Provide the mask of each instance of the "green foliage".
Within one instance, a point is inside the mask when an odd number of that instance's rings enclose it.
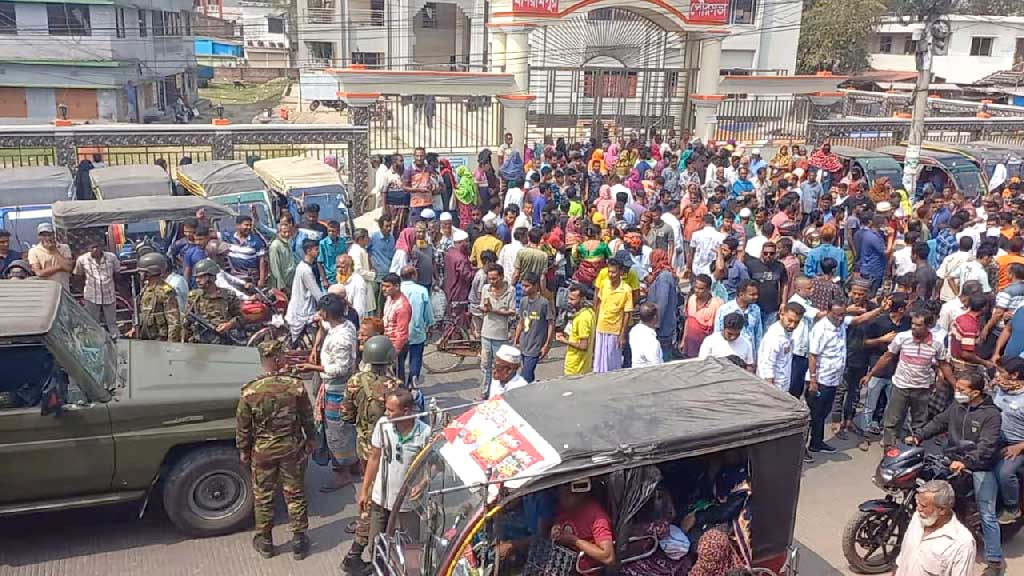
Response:
[[[886,13],[887,5],[885,0],[818,0],[806,4],[802,18],[801,33],[798,50],[798,68],[801,73],[812,73],[822,70],[829,70],[839,73],[845,73],[862,70],[868,66],[868,38],[877,19]]]

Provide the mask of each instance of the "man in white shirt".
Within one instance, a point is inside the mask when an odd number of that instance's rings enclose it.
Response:
[[[663,363],[661,347],[657,338],[656,329],[658,322],[658,310],[656,304],[646,302],[639,307],[639,316],[640,322],[631,329],[629,335],[629,342],[632,355],[632,367],[636,368],[655,365],[659,365]]]
[[[511,187],[507,190],[502,208],[506,208],[514,204],[521,212],[524,198],[524,192],[521,187],[515,186],[517,187]]]
[[[788,392],[790,387],[790,377],[792,364],[793,338],[794,330],[800,325],[806,309],[799,304],[792,302],[786,304],[784,313],[779,316],[779,321],[770,326],[762,339],[758,354],[757,374],[768,383],[775,386],[781,390]]]
[[[953,322],[962,314],[967,312],[967,305],[971,296],[982,291],[982,285],[976,281],[966,281],[961,288],[959,296],[948,301],[943,304],[940,310],[936,326],[941,329],[944,333],[949,333]]]
[[[742,334],[746,321],[743,315],[739,313],[733,313],[727,315],[723,320],[722,330],[714,332],[705,338],[701,344],[698,354],[698,359],[736,357],[742,360],[747,369],[752,372],[754,371],[754,359],[753,350],[749,340]]]
[[[913,242],[907,242],[906,245],[893,253],[893,259],[894,265],[893,274],[895,278],[916,271],[916,265],[912,259]]]
[[[660,219],[672,230],[673,238],[674,254],[669,254],[673,259],[673,266],[676,270],[680,274],[685,268],[686,261],[685,260],[686,256],[684,248],[684,240],[682,232],[682,225],[677,215],[678,205],[674,202],[670,202],[661,215]]]
[[[792,336],[793,342],[793,354],[789,392],[797,398],[802,398],[805,385],[805,378],[808,365],[808,356],[810,332],[815,322],[826,314],[814,306],[809,299],[812,291],[812,284],[810,278],[800,275],[793,282],[793,293],[788,302],[801,305],[805,311],[800,323],[794,331]]]
[[[709,214],[704,217],[704,228],[693,233],[690,243],[693,254],[693,275],[704,274],[711,275],[710,264],[715,261],[719,247],[726,238],[726,234],[719,231],[715,228],[715,215]]]
[[[293,342],[297,340],[313,319],[316,313],[319,299],[324,295],[320,285],[316,280],[312,267],[316,263],[319,252],[319,244],[316,240],[306,239],[302,244],[304,259],[298,263],[293,280],[291,295],[285,317]]]
[[[416,411],[414,399],[408,389],[398,388],[388,393],[385,399],[385,415],[375,425],[371,438],[371,452],[366,464],[364,479],[357,500],[359,510],[369,514],[369,542],[374,542],[377,535],[385,529],[401,488],[405,481],[409,468],[418,454],[429,441],[431,436],[431,427],[414,416]],[[345,561],[350,574],[373,573],[372,566],[362,561],[362,549],[349,551],[352,558],[346,557]],[[408,531],[418,524],[418,517],[411,511],[413,498],[407,498],[398,518],[399,526]]]
[[[488,398],[492,398],[510,390],[527,385],[529,382],[519,374],[519,369],[522,363],[522,354],[518,348],[507,344],[501,346],[495,354],[494,365],[492,371],[492,379],[489,390]]]
[[[917,510],[912,517],[903,540],[893,576],[925,576],[930,575],[953,576],[973,576],[977,545],[972,534],[956,517],[953,510],[956,495],[951,485],[943,480],[932,480],[919,487],[916,494]]]
[[[349,254],[342,254],[336,258],[336,268],[339,281],[333,284],[328,288],[328,292],[337,294],[345,298],[356,312],[360,319],[366,317],[368,310],[367,285],[362,275],[354,273],[354,260]]]
[[[940,298],[943,302],[947,302],[956,298],[957,294],[954,290],[954,285],[959,276],[959,269],[966,262],[974,259],[973,252],[973,239],[969,237],[964,237],[959,240],[959,251],[950,254],[945,257],[936,272],[936,274],[942,283],[941,285]]]

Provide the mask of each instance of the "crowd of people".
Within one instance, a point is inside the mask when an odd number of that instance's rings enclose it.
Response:
[[[835,441],[855,436],[862,451],[877,439],[886,448],[943,434],[973,443],[954,465],[972,474],[984,531],[986,575],[1004,573],[999,524],[1020,517],[1018,472],[1024,469],[1024,201],[1020,178],[1006,179],[974,198],[948,184],[931,179],[909,192],[887,178],[871,180],[823,145],[809,153],[801,146],[781,147],[770,157],[736,142],[686,142],[654,134],[524,147],[507,135],[501,148],[481,151],[474,170],[418,148],[408,165],[402,155],[373,158],[373,189],[382,210],[374,230],[357,228],[349,238],[338,222],[320,222],[317,207],[308,205],[299,222],[284,214],[273,231],[248,214],[237,217],[235,233],[216,236],[200,218],[185,223],[185,236],[164,255],[154,254],[141,266],[148,278],[138,337],[204,341],[184,310],[203,312],[219,333],[244,321],[239,311],[239,284],[279,289],[290,298],[286,317],[294,342],[311,326],[317,340],[304,369],[322,373],[319,401],[337,474],[328,491],[344,485],[372,459],[374,426],[360,429],[358,455],[344,432],[354,409],[349,405],[362,348],[374,336],[386,337],[394,354],[383,354],[395,378],[375,387],[377,419],[392,391],[420,380],[427,336],[443,317],[469,319],[472,339],[480,339],[480,399],[531,383],[556,344],[564,346],[563,374],[574,375],[646,367],[681,358],[724,358],[806,403],[812,419],[805,460],[836,452]],[[38,276],[66,283],[73,273],[85,277],[85,302],[96,318],[111,325],[111,283],[119,268],[98,242],[75,261],[43,223],[39,242],[22,261],[0,230],[0,261],[6,277]]]

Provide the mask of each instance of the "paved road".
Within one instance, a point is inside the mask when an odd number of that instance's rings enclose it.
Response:
[[[261,560],[251,548],[248,532],[201,540],[186,540],[172,530],[157,506],[141,520],[136,519],[137,508],[126,506],[37,515],[0,521],[0,576],[107,576],[111,574],[144,574],[148,576],[211,575],[311,575],[338,574],[337,568],[348,547],[349,537],[343,529],[355,516],[354,492],[351,487],[327,496],[315,490],[328,478],[324,470],[313,465],[309,475],[312,554],[300,564],[284,553],[269,561]],[[808,576],[852,575],[841,555],[840,534],[859,501],[878,496],[869,478],[879,457],[879,449],[862,453],[851,443],[836,442],[842,451],[805,468],[795,535],[802,549],[801,574]],[[451,405],[475,394],[478,371],[469,369],[442,377],[428,376],[429,392]],[[1024,535],[1008,546],[1009,574],[1024,574]],[[553,377],[560,372],[560,358],[542,364],[538,373],[543,377]],[[277,544],[283,545],[289,536],[285,524],[274,530]],[[286,524],[284,506],[278,506],[278,522]]]

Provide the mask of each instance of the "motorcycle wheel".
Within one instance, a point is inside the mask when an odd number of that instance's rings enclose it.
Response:
[[[1005,543],[1013,539],[1024,526],[1024,519],[1019,519],[1011,524],[1000,524],[1000,531],[1001,541]]]
[[[317,110],[321,104],[319,100],[314,100],[310,103],[309,107],[309,111],[313,112]]]
[[[860,511],[848,523],[844,531],[842,543],[844,556],[854,572],[861,574],[879,574],[893,571],[899,553],[905,527],[901,525],[892,526],[897,520],[895,513],[872,511]],[[886,542],[876,543],[877,537],[886,531],[890,531],[890,535]]]
[[[274,338],[273,329],[268,326],[257,331],[248,339],[247,346],[249,347],[253,347],[257,346],[264,341]]]

